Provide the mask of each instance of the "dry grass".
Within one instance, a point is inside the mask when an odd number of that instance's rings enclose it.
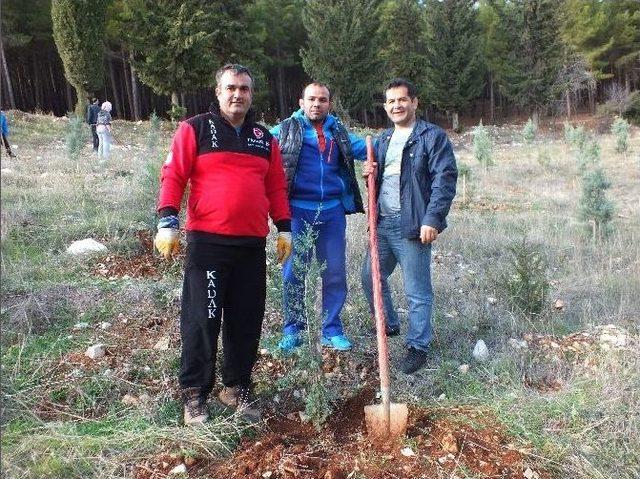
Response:
[[[603,168],[613,185],[608,193],[617,206],[613,235],[604,242],[595,245],[576,218],[581,183],[578,167],[560,132],[548,132],[532,145],[524,145],[519,136],[520,127],[490,128],[496,144],[496,164],[485,172],[472,158],[469,135],[453,135],[458,160],[472,167],[465,205],[458,195],[449,219],[450,226],[434,247],[433,273],[436,296],[434,357],[428,368],[412,378],[393,370],[393,388],[399,399],[418,404],[447,407],[468,404],[491,407],[519,442],[531,445],[531,461],[565,478],[634,478],[640,461],[640,369],[637,340],[618,351],[593,350],[595,368],[586,370],[574,364],[514,352],[508,340],[530,332],[558,336],[611,323],[627,330],[631,338],[638,338],[640,312],[640,132],[633,128],[627,157],[615,153],[614,138],[601,135]],[[3,470],[7,477],[131,477],[133,467],[159,454],[186,450],[200,456],[224,454],[244,432],[235,418],[222,417],[202,431],[180,428],[175,376],[180,346],[175,342],[176,292],[180,285],[180,264],[168,266],[161,281],[148,278],[106,278],[93,275],[95,258],[71,259],[62,254],[71,241],[91,236],[105,243],[112,254],[138,255],[137,231],[150,228],[155,184],[148,165],[163,160],[149,157],[146,142],[148,123],[115,122],[118,143],[108,164],[99,164],[87,144],[78,164],[66,158],[63,142],[65,119],[11,112],[12,144],[17,144],[18,159],[2,158],[2,384]],[[497,278],[510,267],[506,246],[525,237],[542,248],[549,265],[550,303],[542,316],[530,318],[512,311]],[[365,216],[354,215],[348,221],[348,281],[350,294],[344,317],[347,332],[357,341],[354,357],[363,362],[373,357],[369,314],[360,287],[360,269],[367,242]],[[262,344],[273,346],[281,329],[279,268],[270,260],[267,314]],[[116,353],[103,363],[73,363],[90,343],[106,340]],[[491,361],[481,364],[473,362],[470,351],[480,337],[490,346]],[[403,321],[407,320],[400,273],[395,273],[391,282]],[[150,396],[145,408],[123,407],[121,399],[126,394]],[[530,386],[533,379],[558,378],[561,388],[542,391]],[[404,354],[401,337],[391,341],[392,365]],[[256,379],[268,398],[273,386],[272,378],[261,372]],[[159,151],[166,152],[173,127],[164,124]],[[168,351],[155,351],[152,344],[166,336],[172,338]],[[89,321],[88,330],[73,331],[73,323]],[[470,373],[459,373],[459,364],[471,364]],[[539,164],[539,149],[544,149],[549,160]],[[114,323],[114,329],[101,331],[100,322]],[[555,299],[564,302],[561,310],[553,307]]]

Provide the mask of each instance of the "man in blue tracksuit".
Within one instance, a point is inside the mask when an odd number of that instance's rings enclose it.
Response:
[[[336,117],[329,114],[332,105],[330,91],[325,84],[315,82],[306,86],[299,101],[300,109],[270,131],[278,138],[287,181],[292,217],[293,253],[283,267],[284,313],[285,317],[284,334],[278,346],[286,353],[290,353],[302,343],[299,334],[306,324],[303,308],[304,282],[304,268],[294,267],[302,259],[305,264],[310,260],[309,251],[301,251],[300,239],[308,224],[316,236],[314,246],[318,261],[326,264],[322,276],[322,345],[346,352],[353,346],[344,333],[340,316],[347,294],[345,262],[345,245],[346,214],[364,212],[354,168],[354,159],[366,160],[366,146],[362,139],[350,133]]]

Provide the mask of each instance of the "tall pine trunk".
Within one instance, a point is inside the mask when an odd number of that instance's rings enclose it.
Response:
[[[127,68],[127,64],[124,49],[121,49],[121,56],[123,72],[123,76],[122,76],[127,99],[128,108],[128,112],[133,112],[132,102],[133,104],[131,88],[129,81],[129,76]],[[124,117],[125,115],[124,108],[122,114]]]
[[[495,103],[494,88],[494,84],[493,75],[490,75],[489,88],[490,86],[490,123],[492,124],[494,123],[495,115]]]
[[[0,39],[0,53],[2,65],[2,70],[4,77],[3,85],[6,85],[7,93],[8,99],[7,97],[8,104],[10,109],[15,109],[16,107],[15,99],[12,85],[6,60],[6,57],[4,48],[4,44]]]
[[[108,58],[110,80],[112,92],[112,100],[115,106],[115,110],[119,115],[123,115],[123,110],[122,110],[119,98],[117,85],[116,84],[115,73],[115,69],[113,65],[113,60],[110,55]]]
[[[129,60],[131,77],[131,81],[132,97],[133,107],[132,111],[133,119],[137,121],[141,118],[140,106],[139,87],[137,80],[136,71],[131,61],[132,55],[130,52],[129,56]]]

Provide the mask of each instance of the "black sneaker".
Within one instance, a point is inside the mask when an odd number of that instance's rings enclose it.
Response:
[[[426,364],[428,356],[428,352],[411,347],[409,347],[406,355],[401,365],[401,370],[406,374],[411,374],[419,370]]]

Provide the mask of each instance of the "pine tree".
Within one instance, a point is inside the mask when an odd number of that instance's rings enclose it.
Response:
[[[562,30],[565,40],[578,52],[584,55],[598,78],[604,79],[613,77],[617,71],[623,71],[627,80],[640,55],[640,2],[629,0],[610,1],[590,0],[566,0],[564,14],[565,19]]]
[[[428,0],[426,10],[428,26],[428,35],[427,90],[428,100],[441,109],[452,113],[454,130],[458,127],[458,112],[480,94],[484,83],[482,68],[481,46],[477,11],[474,7],[475,0]]]
[[[66,78],[76,91],[77,99],[75,111],[78,116],[83,116],[89,94],[96,92],[102,87],[104,76],[103,60],[104,46],[103,42],[105,27],[107,2],[97,2],[89,0],[52,0],[51,11],[53,30],[53,35],[58,51],[63,62]]]
[[[379,22],[378,35],[380,47],[378,56],[383,66],[383,71],[390,77],[402,77],[408,79],[416,84],[421,91],[420,86],[426,83],[427,44],[425,15],[424,10],[415,0],[388,0],[379,7]]]
[[[303,22],[308,35],[308,46],[301,50],[304,69],[312,79],[328,83],[334,95],[334,105],[339,113],[353,115],[369,107],[380,78],[380,68],[375,60],[377,48],[374,40],[377,26],[376,10],[378,6],[378,0],[308,0],[303,13]]]
[[[178,107],[178,94],[214,84],[214,72],[225,62],[241,60],[243,48],[247,58],[253,45],[253,38],[243,30],[243,10],[244,2],[227,0],[214,2],[204,2],[200,0],[185,0],[178,2],[167,0],[125,0],[124,24],[126,40],[134,53],[132,61],[142,82],[158,94],[171,95],[173,108]]]
[[[506,33],[510,46],[505,58],[500,61],[502,67],[500,89],[515,104],[531,111],[534,121],[538,123],[539,114],[552,98],[562,63],[564,47],[559,35],[560,21],[558,10],[558,2],[554,0],[513,0],[503,4],[502,9],[496,1],[491,3],[497,8],[501,23],[500,28]]]

